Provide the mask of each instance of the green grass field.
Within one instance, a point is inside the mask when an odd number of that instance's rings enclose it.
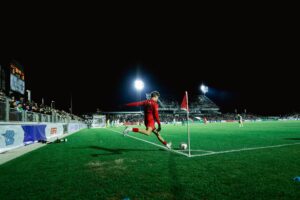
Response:
[[[246,123],[243,128],[239,128],[237,123],[195,124],[190,127],[192,155],[195,157],[189,157],[165,150],[159,147],[129,137],[125,137],[114,131],[122,131],[123,127],[104,129],[85,129],[68,137],[68,143],[54,143],[29,153],[0,166],[0,199],[44,199],[97,199],[120,200],[126,197],[131,200],[152,199],[156,200],[173,199],[266,199],[300,199],[300,182],[295,182],[293,178],[300,175],[300,122],[290,121],[283,122],[266,122]],[[178,150],[179,144],[187,140],[186,127],[182,126],[164,125],[161,133],[168,141],[172,141],[174,150]],[[159,144],[154,134],[149,137],[130,132],[130,135]]]

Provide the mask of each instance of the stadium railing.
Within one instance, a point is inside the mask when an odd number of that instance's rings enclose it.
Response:
[[[8,120],[9,114],[8,116],[9,110],[9,104],[8,99],[1,96],[0,99],[0,121],[8,121]]]
[[[52,115],[37,112],[25,111],[19,111],[14,108],[10,108],[9,99],[1,96],[0,101],[0,122],[38,122],[59,123],[72,123],[80,122],[84,121],[80,118],[72,114],[73,118],[69,115],[67,113],[62,115],[56,112],[57,111],[52,111]]]

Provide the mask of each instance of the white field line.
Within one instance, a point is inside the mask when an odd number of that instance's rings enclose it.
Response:
[[[138,140],[154,145],[164,149],[171,152],[183,155],[189,157],[189,155],[182,152],[176,151],[177,150],[168,149],[168,148],[161,145],[159,145],[155,143],[144,140],[133,136],[127,134],[126,137],[128,137]],[[110,131],[118,133],[123,135],[123,133],[121,132],[109,129],[106,130],[110,130]]]
[[[216,151],[210,151],[198,149],[199,150],[189,150],[192,152],[197,152],[195,151],[202,152],[207,152],[212,153]],[[189,151],[187,150],[176,150],[179,151]]]
[[[269,146],[260,147],[246,148],[233,150],[221,151],[208,153],[195,155],[191,155],[191,157],[202,156],[206,156],[220,154],[230,153],[235,152],[248,151],[262,149],[277,148],[281,147],[290,146],[299,145],[300,143],[293,143],[291,144],[285,144]]]

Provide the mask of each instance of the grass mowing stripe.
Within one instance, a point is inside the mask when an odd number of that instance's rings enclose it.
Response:
[[[170,149],[167,148],[161,145],[156,144],[142,139],[129,135],[125,135],[128,137],[130,137],[134,139],[148,143],[159,147],[171,152],[183,155],[189,157],[189,155],[182,152]],[[106,129],[111,131],[114,132],[118,133],[120,134],[124,134],[121,132],[109,129]]]
[[[269,146],[261,147],[247,148],[232,150],[223,151],[215,152],[208,153],[204,154],[196,155],[192,155],[192,157],[201,156],[205,156],[218,154],[222,154],[234,152],[248,151],[262,149],[277,148],[287,146],[299,145],[300,143],[294,143],[292,144],[287,144],[277,145]]]

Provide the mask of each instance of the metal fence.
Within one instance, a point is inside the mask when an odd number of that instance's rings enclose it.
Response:
[[[0,121],[8,121],[9,105],[8,99],[3,97],[0,97]]]
[[[2,97],[1,99],[0,97],[0,122],[42,122],[61,123],[80,122],[84,121],[80,118],[78,117],[71,119],[73,118],[69,115],[61,115],[55,111],[54,112],[53,110],[51,115],[39,113],[38,112],[22,111],[18,111],[18,110],[14,108],[10,108],[9,99],[7,98]]]

